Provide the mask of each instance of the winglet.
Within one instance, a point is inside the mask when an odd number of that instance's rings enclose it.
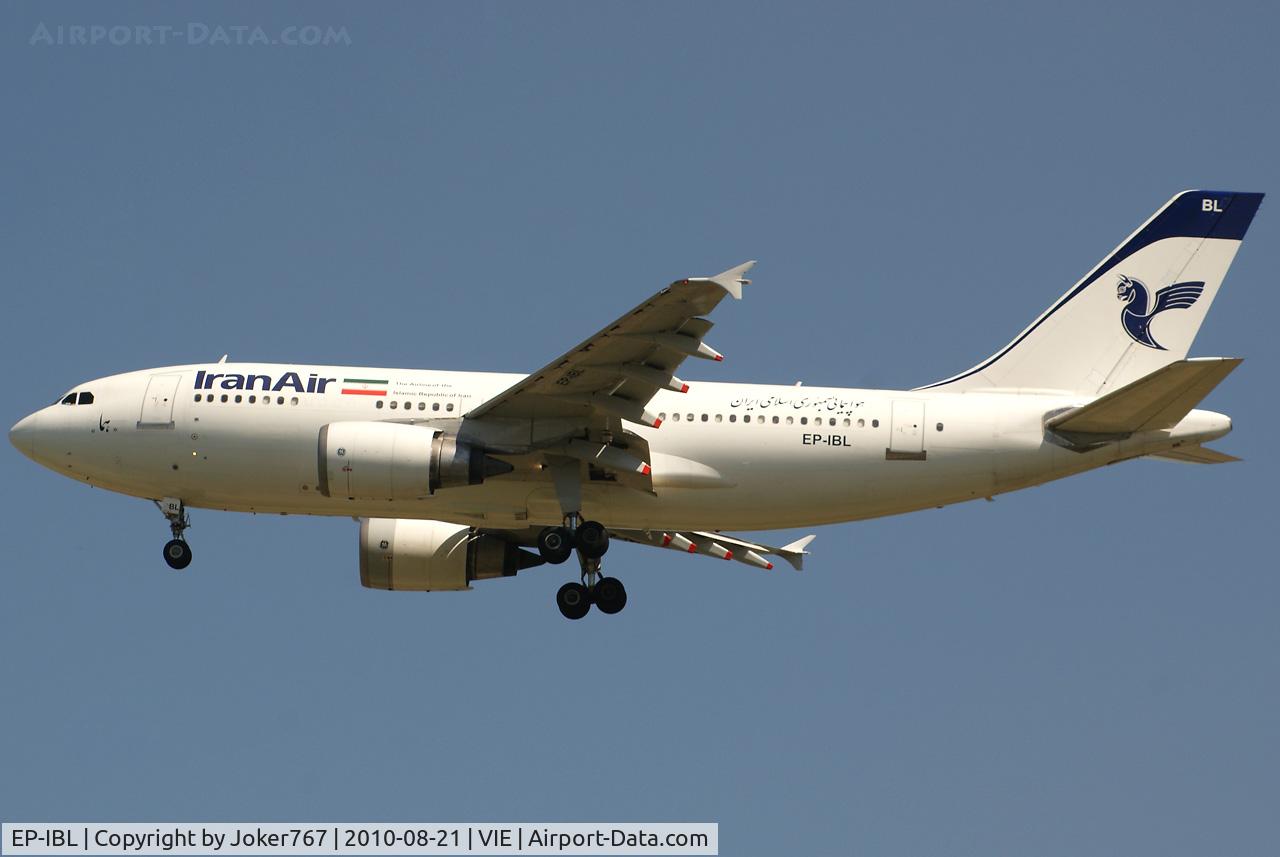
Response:
[[[816,534],[809,534],[779,549],[775,553],[789,563],[797,571],[803,570],[803,557],[808,554],[807,546],[816,538]]]
[[[740,300],[742,296],[742,287],[752,282],[744,276],[757,262],[752,260],[725,271],[708,279],[725,289],[733,298]]]

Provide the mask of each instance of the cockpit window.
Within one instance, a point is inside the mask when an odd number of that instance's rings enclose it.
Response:
[[[80,392],[78,398],[78,405],[84,405],[93,404],[94,400],[94,395],[90,392],[84,391],[86,392]]]
[[[76,404],[76,400],[77,396],[76,393],[70,393],[65,397],[61,400],[61,404],[66,405],[72,405]]]

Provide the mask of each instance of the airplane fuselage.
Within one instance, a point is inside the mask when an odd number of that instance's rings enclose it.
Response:
[[[1238,357],[1188,357],[1189,348],[1262,200],[1262,194],[1192,190],[1176,195],[1003,348],[963,373],[907,391],[689,382],[680,376],[689,362],[725,360],[705,339],[715,324],[708,317],[725,298],[742,299],[754,261],[709,276],[677,279],[529,375],[220,362],[148,369],[89,381],[13,426],[9,439],[23,454],[72,479],[155,502],[171,530],[163,560],[176,571],[192,563],[187,509],[344,516],[359,520],[359,582],[371,590],[454,591],[542,564],[561,565],[576,556],[578,577],[557,589],[556,606],[568,620],[625,608],[626,587],[601,564],[612,539],[708,556],[769,571],[773,556],[800,571],[813,533],[777,547],[726,532],[803,527],[873,518],[990,497],[1131,458],[1150,456],[1196,463],[1223,463],[1239,459],[1203,445],[1231,431],[1229,417],[1194,407],[1242,362]]]
[[[1231,429],[1228,417],[1196,409],[1171,430],[1145,432],[1085,453],[1063,448],[1045,429],[1045,417],[1091,398],[1029,391],[947,393],[696,382],[687,393],[659,392],[648,407],[662,419],[659,429],[627,424],[649,444],[654,491],[635,491],[603,478],[582,485],[583,514],[612,528],[746,530],[797,527],[864,519],[956,503],[1031,486],[1128,458],[1221,437]],[[24,452],[58,473],[105,489],[143,498],[179,498],[189,507],[248,512],[432,519],[500,530],[558,525],[563,516],[550,478],[532,456],[508,456],[517,469],[474,486],[443,488],[415,499],[372,501],[322,495],[317,442],[322,426],[350,421],[413,423],[469,438],[466,412],[524,378],[513,374],[295,365],[218,363],[168,367],[121,374],[78,385],[73,394],[92,393],[92,404],[51,404],[17,425],[11,437]],[[473,440],[491,449],[540,430],[527,420],[491,423]]]

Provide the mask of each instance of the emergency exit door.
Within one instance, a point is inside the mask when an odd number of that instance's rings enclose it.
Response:
[[[140,416],[137,425],[138,429],[170,429],[174,428],[173,411],[177,389],[182,374],[151,375],[142,403]]]
[[[886,450],[886,458],[890,460],[926,460],[926,453],[924,449],[925,403],[921,400],[894,400],[892,405],[889,446]]]

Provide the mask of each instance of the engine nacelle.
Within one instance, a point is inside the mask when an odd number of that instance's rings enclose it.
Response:
[[[479,484],[487,477],[509,472],[513,469],[510,464],[487,456],[481,451],[433,427],[387,422],[337,422],[321,427],[318,439],[318,487],[322,496],[362,500],[410,500],[430,496],[436,489]]]
[[[410,591],[465,590],[473,580],[514,576],[518,570],[542,564],[542,558],[494,535],[476,533],[469,527],[431,520],[375,519],[360,519],[360,583],[367,588]]]

